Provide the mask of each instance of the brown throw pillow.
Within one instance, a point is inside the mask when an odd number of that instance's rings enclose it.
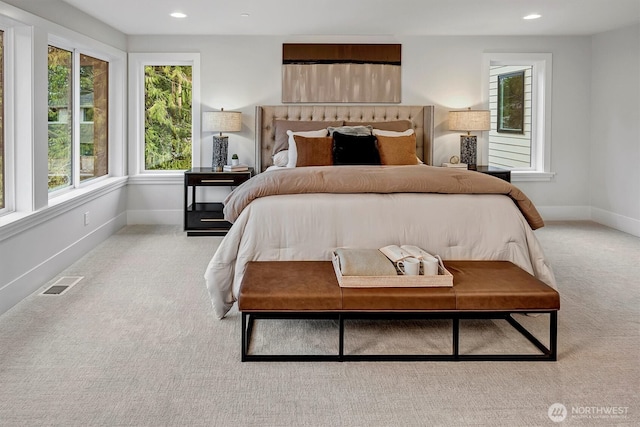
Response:
[[[412,165],[419,164],[416,155],[416,136],[414,134],[408,136],[390,137],[377,135],[378,149],[380,156],[381,164],[386,165]]]
[[[306,137],[298,135],[294,135],[294,139],[296,143],[297,151],[297,156],[296,167],[313,166],[329,166],[333,165],[333,137]]]

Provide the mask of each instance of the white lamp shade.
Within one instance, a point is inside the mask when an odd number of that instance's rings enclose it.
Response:
[[[449,121],[449,130],[467,131],[483,131],[490,130],[490,110],[465,110],[463,111],[450,111],[448,119]]]
[[[220,111],[203,112],[203,122],[202,126],[204,131],[229,132],[237,132],[242,130],[241,112],[229,111],[220,110]]]

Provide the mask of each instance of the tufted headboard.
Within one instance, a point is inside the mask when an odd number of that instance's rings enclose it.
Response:
[[[256,164],[254,169],[258,172],[262,172],[272,164],[272,152],[275,140],[274,120],[307,121],[327,121],[342,120],[346,122],[378,122],[402,120],[411,120],[417,140],[416,155],[427,164],[432,164],[432,147],[434,132],[434,106],[379,105],[375,106],[357,105],[307,105],[256,106]]]

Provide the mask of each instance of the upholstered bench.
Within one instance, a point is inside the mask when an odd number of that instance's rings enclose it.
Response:
[[[266,261],[248,263],[239,293],[238,306],[242,314],[242,361],[285,361],[328,360],[342,361],[367,360],[502,360],[557,361],[557,314],[560,304],[558,292],[508,261],[445,261],[445,266],[454,276],[454,287],[420,288],[415,287],[391,288],[340,288],[331,261]],[[452,350],[450,354],[435,354],[413,355],[393,354],[369,355],[344,353],[344,321],[351,319],[452,319]],[[318,355],[261,355],[248,353],[255,319],[283,319],[287,318],[304,319],[324,318],[337,320],[339,328],[339,343],[338,354]],[[504,319],[532,343],[540,352],[531,354],[461,354],[459,350],[459,324],[461,319]],[[513,317],[515,313],[533,314],[549,314],[549,347],[542,343]]]

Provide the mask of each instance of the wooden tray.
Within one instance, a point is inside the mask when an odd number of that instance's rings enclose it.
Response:
[[[426,276],[422,275],[414,276],[403,275],[387,276],[342,276],[338,255],[334,252],[332,255],[332,261],[338,282],[341,287],[358,288],[397,287],[453,287],[453,275],[441,264],[439,267],[439,274]]]

